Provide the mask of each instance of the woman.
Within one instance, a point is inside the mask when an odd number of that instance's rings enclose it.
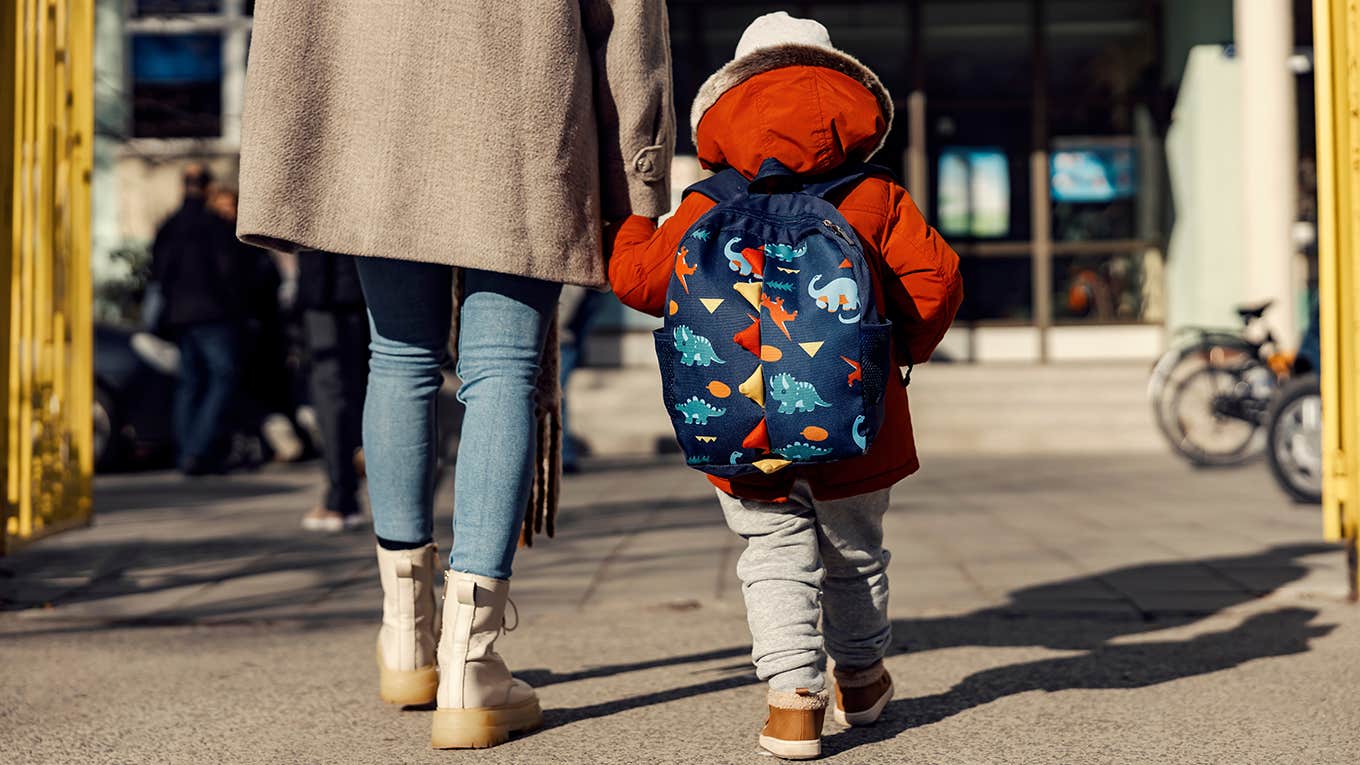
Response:
[[[674,121],[664,0],[542,0],[530,5],[487,0],[259,0],[256,11],[243,126],[241,235],[246,241],[283,250],[312,249],[356,255],[370,317],[372,358],[364,423],[364,441],[384,606],[378,649],[382,698],[405,704],[437,702],[431,741],[436,748],[489,747],[542,721],[535,692],[512,676],[493,646],[503,625],[513,553],[533,481],[535,454],[535,389],[561,283],[600,287],[606,280],[600,242],[601,222],[633,213],[654,217],[667,209]],[[439,644],[435,651],[434,551],[431,520],[435,462],[434,405],[453,307],[453,266],[463,270],[457,350],[465,417],[456,470],[454,535]]]

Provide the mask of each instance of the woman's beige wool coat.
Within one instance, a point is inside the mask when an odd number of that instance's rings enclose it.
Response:
[[[257,2],[243,117],[239,235],[248,242],[284,251],[311,249],[439,263],[595,287],[607,282],[600,240],[600,223],[633,213],[654,217],[669,209],[669,169],[675,136],[665,0],[261,0]]]

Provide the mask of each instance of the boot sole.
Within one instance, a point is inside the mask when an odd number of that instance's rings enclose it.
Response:
[[[762,735],[759,738],[759,744],[761,748],[774,755],[783,759],[798,760],[814,759],[820,757],[820,739],[806,740],[784,740]]]
[[[437,749],[459,749],[492,747],[507,741],[512,733],[525,732],[542,726],[542,714],[538,700],[535,696],[517,704],[495,707],[469,708],[438,708],[434,713],[432,722],[431,745]]]
[[[894,694],[894,687],[891,681],[882,696],[867,710],[856,712],[846,712],[833,702],[833,719],[839,723],[848,726],[867,725],[875,723],[881,715],[883,710],[891,700]]]
[[[386,703],[409,706],[432,704],[436,699],[438,684],[438,671],[433,665],[410,671],[392,670],[386,667],[379,652],[378,660],[380,687],[380,698]]]

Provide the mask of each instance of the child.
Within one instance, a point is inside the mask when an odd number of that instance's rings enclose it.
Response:
[[[712,476],[727,522],[748,544],[737,565],[747,609],[757,675],[768,683],[769,715],[758,741],[765,750],[787,759],[819,756],[824,711],[832,698],[819,665],[823,646],[834,662],[834,718],[849,726],[874,723],[892,696],[893,684],[881,661],[889,644],[887,552],[882,546],[882,523],[892,485],[918,469],[904,384],[890,375],[881,430],[863,456],[728,479]],[[816,21],[795,19],[782,12],[757,18],[742,35],[735,59],[707,80],[696,97],[691,117],[699,159],[709,169],[733,168],[752,179],[766,159],[777,159],[799,176],[833,176],[837,168],[865,160],[881,147],[892,118],[892,100],[878,78],[864,65],[833,47],[826,29]],[[877,303],[894,326],[893,354],[900,365],[927,360],[951,323],[962,297],[957,256],[925,221],[903,188],[882,175],[871,175],[833,202],[857,233],[876,276]],[[716,202],[700,193],[690,193],[660,230],[650,219],[631,216],[616,231],[609,270],[612,287],[625,305],[661,316],[683,236]]]

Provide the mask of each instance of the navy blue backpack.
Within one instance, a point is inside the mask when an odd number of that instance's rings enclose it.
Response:
[[[860,164],[815,180],[797,176],[776,160],[768,158],[753,181],[730,168],[687,189],[685,193],[701,193],[718,203],[687,231],[675,255],[674,274],[669,285],[663,328],[655,333],[665,404],[689,466],[722,477],[774,472],[795,464],[826,463],[866,453],[882,424],[884,392],[891,368],[889,326],[876,307],[872,270],[856,233],[831,201],[878,168]]]

